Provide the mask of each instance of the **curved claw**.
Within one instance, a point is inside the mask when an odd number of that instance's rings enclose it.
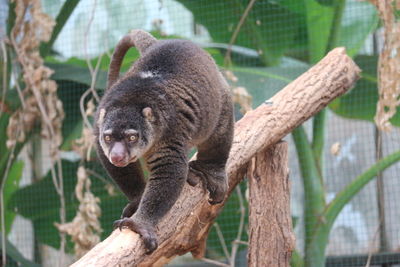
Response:
[[[121,228],[119,226],[122,220],[123,219],[120,219],[113,222],[113,227],[114,231],[116,228],[120,228],[121,231]]]
[[[210,183],[208,187],[209,193],[209,197],[208,202],[212,205],[214,205],[222,203],[225,197],[226,192],[227,190],[227,186],[225,187],[218,186],[214,186],[211,184]]]
[[[210,205],[214,205],[219,204],[223,202],[224,198],[218,199],[214,199],[210,198],[208,201]]]
[[[154,231],[152,227],[148,225],[134,221],[132,218],[121,218],[123,219],[116,220],[113,225],[114,229],[118,228],[122,231],[122,228],[127,228],[139,234],[141,237],[144,243],[145,247],[147,251],[146,254],[150,254],[155,250],[157,249],[158,245],[156,236]]]

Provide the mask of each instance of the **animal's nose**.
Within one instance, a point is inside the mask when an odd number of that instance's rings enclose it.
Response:
[[[122,154],[114,153],[113,152],[110,156],[112,163],[122,163],[124,160],[124,155]]]
[[[126,154],[127,156],[125,145],[120,142],[116,142],[111,149],[110,154],[110,159],[111,163],[118,167],[123,167],[126,163],[126,159],[127,161]]]

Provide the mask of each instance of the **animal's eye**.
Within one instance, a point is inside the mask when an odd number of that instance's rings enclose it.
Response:
[[[104,138],[105,141],[107,142],[111,141],[111,136],[109,135],[105,135]]]
[[[133,142],[137,140],[137,135],[130,135],[128,139],[129,139],[130,142]]]

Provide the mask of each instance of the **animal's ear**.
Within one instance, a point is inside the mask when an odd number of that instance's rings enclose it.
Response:
[[[142,111],[143,116],[148,120],[150,121],[154,121],[155,119],[151,108],[149,107],[145,107]]]
[[[102,124],[103,124],[105,115],[106,114],[106,110],[103,108],[101,109],[100,109],[97,123],[100,128]]]

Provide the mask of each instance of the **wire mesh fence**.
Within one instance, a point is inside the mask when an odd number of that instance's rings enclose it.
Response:
[[[7,266],[18,266],[17,262],[37,263],[44,266],[66,265],[72,262],[79,242],[84,251],[83,242],[96,242],[96,235],[102,240],[112,232],[112,222],[118,218],[127,201],[104,171],[90,147],[90,132],[97,93],[101,97],[106,86],[106,75],[112,52],[119,39],[132,29],[138,28],[150,31],[158,38],[181,38],[193,41],[210,53],[225,75],[233,91],[243,88],[251,95],[253,109],[260,105],[322,58],[332,47],[343,46],[363,71],[361,78],[350,92],[332,102],[326,110],[308,121],[292,135],[285,138],[289,143],[289,161],[292,197],[291,205],[296,247],[291,266],[312,266],[313,259],[321,255],[328,255],[327,266],[365,266],[369,262],[374,266],[395,266],[400,263],[398,252],[400,243],[399,164],[396,160],[386,169],[377,164],[400,152],[399,114],[390,119],[394,127],[390,132],[383,132],[373,123],[379,96],[378,59],[384,45],[383,30],[374,1],[342,0],[338,1],[316,0],[291,1],[287,0],[230,1],[204,0],[123,0],[117,1],[95,0],[54,0],[30,1],[25,11],[15,9],[17,2],[0,1],[1,35],[4,49],[1,63],[3,72],[2,81],[9,89],[2,94],[0,114],[0,171],[2,187],[3,210],[2,246],[7,248]],[[7,129],[11,114],[20,108],[23,97],[19,96],[18,85],[24,90],[26,83],[22,77],[24,71],[15,58],[16,53],[9,41],[18,22],[18,12],[24,12],[21,18],[29,26],[35,19],[34,4],[40,3],[44,13],[57,20],[54,29],[60,32],[48,52],[41,48],[44,64],[54,71],[50,78],[57,83],[57,94],[62,103],[65,116],[62,127],[63,141],[60,146],[60,165],[56,164],[49,151],[51,140],[41,137],[41,129],[29,131],[19,147],[7,145]],[[218,263],[246,267],[248,208],[247,182],[245,179],[230,198],[211,231],[207,243],[206,261],[193,260],[188,254],[177,259],[170,265],[195,266],[211,266]],[[74,221],[78,210],[98,205],[102,215],[95,212],[75,225],[75,237],[82,233],[94,239],[73,241],[70,234],[61,234],[56,225]],[[139,54],[131,48],[122,65],[122,71],[126,71]],[[79,167],[85,167],[84,179],[92,183],[79,189]],[[89,206],[82,206],[84,201],[77,198],[77,190],[83,195],[93,194]],[[55,188],[54,173],[62,178],[63,195]],[[236,120],[242,118],[243,102],[235,103]],[[337,208],[339,212],[334,218],[326,217],[326,212]],[[312,152],[312,159],[305,160],[307,148]],[[23,32],[14,37],[17,43],[23,39]],[[331,223],[327,230],[321,230],[325,222]],[[373,170],[374,174],[369,179],[367,170]],[[237,250],[236,257],[232,260],[232,250]],[[59,252],[63,245],[66,255]]]

